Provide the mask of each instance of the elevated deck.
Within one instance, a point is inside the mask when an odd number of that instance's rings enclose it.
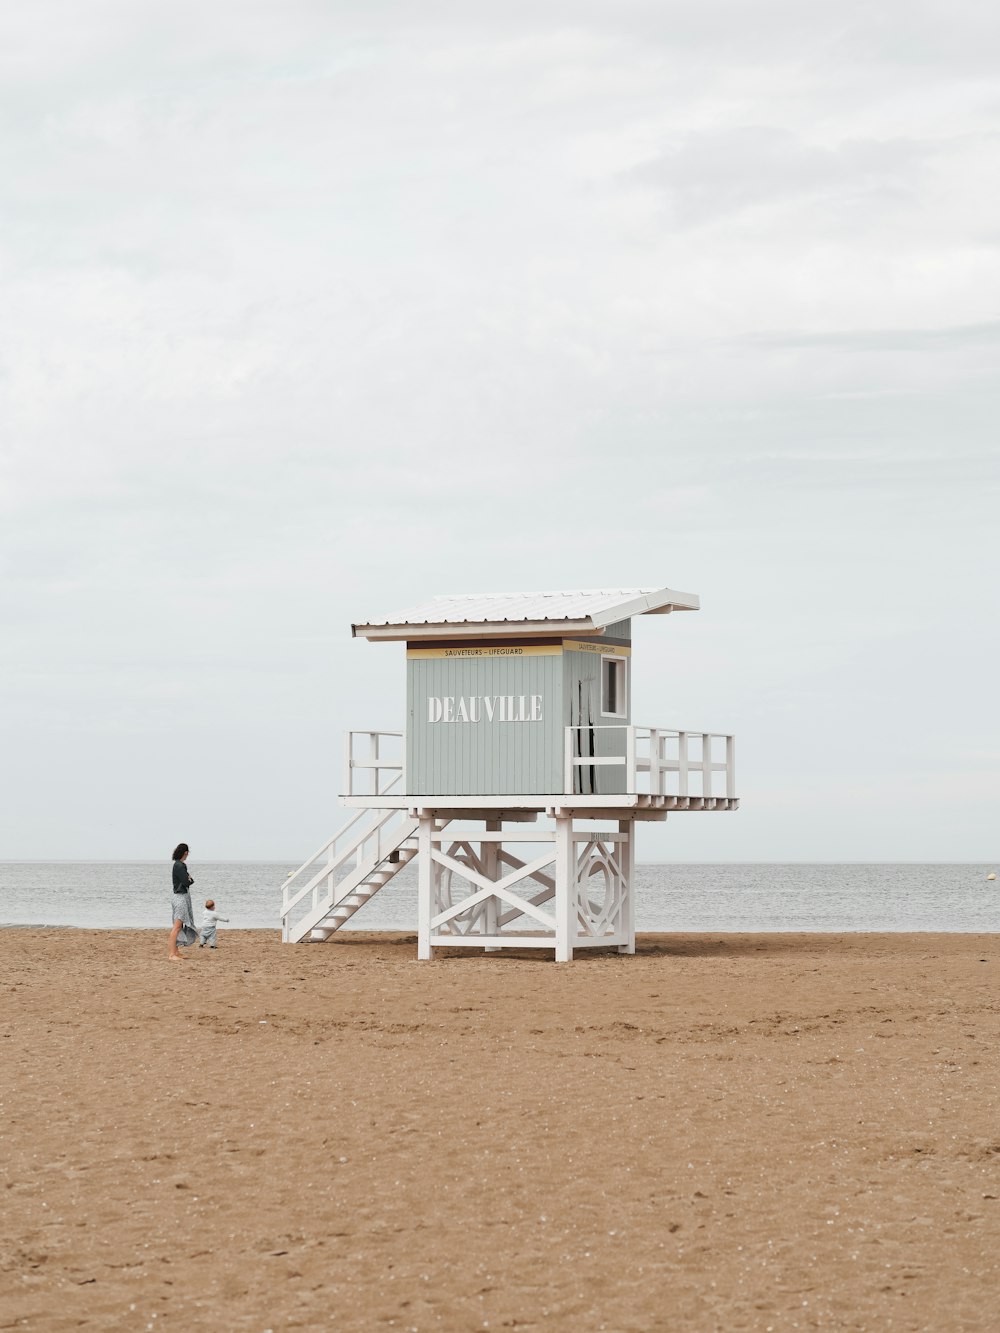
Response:
[[[504,819],[515,813],[533,812],[555,818],[571,815],[581,818],[600,818],[607,812],[618,818],[625,817],[625,812],[636,818],[654,819],[673,811],[735,810],[740,806],[737,797],[661,795],[638,793],[614,795],[499,795],[395,794],[381,796],[344,794],[339,798],[346,807],[391,810],[408,810],[414,818],[422,811],[434,811],[439,817]]]
[[[427,959],[440,947],[550,948],[560,962],[571,959],[575,950],[602,947],[635,952],[633,877],[636,823],[666,820],[670,813],[736,810],[733,736],[727,734],[602,724],[564,728],[564,792],[415,793],[406,791],[405,738],[403,732],[355,731],[347,734],[344,804],[355,812],[345,826],[284,883],[282,899],[283,936],[288,942],[328,940],[407,865],[413,862],[418,878],[418,957]],[[611,783],[595,775],[618,771]],[[615,792],[593,790],[608,785],[625,788]]]

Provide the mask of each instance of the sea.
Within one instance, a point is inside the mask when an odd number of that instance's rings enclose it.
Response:
[[[636,926],[639,931],[684,932],[856,932],[874,931],[988,932],[1000,930],[1000,881],[986,879],[995,866],[980,864],[874,863],[870,864],[728,863],[720,864],[643,864],[636,868]],[[160,862],[74,862],[0,861],[0,925],[58,926],[96,929],[169,927],[171,920],[171,865]],[[297,866],[293,862],[190,862],[197,922],[200,904],[210,896],[232,928],[278,929],[282,882]],[[416,930],[417,917],[415,868],[405,869],[353,917],[351,930]]]

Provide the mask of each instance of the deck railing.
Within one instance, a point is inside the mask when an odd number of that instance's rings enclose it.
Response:
[[[616,724],[566,726],[564,733],[564,794],[597,794],[597,769],[623,770],[622,781],[613,785],[620,792],[639,795],[736,800],[734,735],[727,733],[709,733],[683,729]],[[400,731],[353,730],[346,733],[344,794],[349,797],[381,796],[405,792],[405,734]]]
[[[585,781],[584,772],[589,769],[590,786],[596,786],[595,775],[598,767],[624,768],[624,792],[685,798],[735,798],[735,740],[732,734],[613,724],[590,726],[568,726],[565,731],[565,791],[567,795],[580,794]],[[725,791],[715,790],[714,773],[725,773]]]
[[[400,731],[383,731],[351,730],[346,733],[346,749],[345,794],[349,796],[382,796],[398,783],[404,772],[404,733]]]

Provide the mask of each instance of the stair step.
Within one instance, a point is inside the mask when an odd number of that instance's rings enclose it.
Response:
[[[321,903],[299,919],[299,925],[292,928],[292,937],[304,940],[325,940],[333,934],[398,873],[402,867],[412,862],[419,852],[419,843],[414,829],[401,839],[395,848],[388,848],[380,860],[363,868],[356,866],[341,878],[345,886],[356,875],[364,875],[363,879],[352,885],[346,895],[335,902],[336,889]],[[378,810],[378,818],[384,818],[384,813]]]

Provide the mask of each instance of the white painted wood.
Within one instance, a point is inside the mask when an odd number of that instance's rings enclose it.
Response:
[[[498,842],[503,836],[500,820],[487,821],[486,828],[480,842],[480,857],[486,877],[495,882],[498,878],[499,861],[498,857],[499,849]],[[492,937],[498,935],[501,929],[499,920],[498,899],[494,896],[487,901],[484,925],[485,935]],[[495,951],[502,946],[489,944],[486,951]],[[529,830],[532,834],[538,830]]]
[[[420,805],[414,805],[414,797],[343,798],[343,804],[349,808],[368,810],[381,809],[414,810],[418,811],[443,809],[449,819],[484,820],[502,812],[505,818],[515,816],[518,810],[551,815],[558,811],[574,814],[581,819],[603,817],[610,811],[612,817],[622,810],[643,811],[692,809],[675,795],[655,797],[645,793],[615,794],[553,798],[550,794],[523,797],[507,795],[502,796],[503,806],[498,806],[496,796],[459,797],[452,795],[441,796],[442,806],[428,805],[428,797],[420,797]],[[739,798],[734,798],[726,805],[717,808],[739,808]]]
[[[498,880],[491,883],[469,867],[444,854],[432,850],[430,856],[431,862],[447,867],[473,884],[480,885],[479,890],[448,909],[433,916],[431,923],[435,929],[446,922],[459,916],[485,900],[492,894],[536,919],[541,924],[554,929],[555,923],[552,917],[512,892],[510,887],[553,862],[555,853],[550,853]]]
[[[701,764],[702,784],[702,796],[709,799],[712,794],[712,771],[711,738],[710,734],[702,734],[702,760]]]
[[[360,730],[348,733],[346,756],[349,794],[343,803],[356,811],[347,823],[286,881],[282,889],[282,938],[287,941],[329,938],[409,861],[418,857],[419,955],[425,958],[438,935],[464,942],[489,940],[489,949],[504,948],[508,928],[526,919],[539,925],[561,961],[571,960],[574,948],[604,943],[634,951],[634,824],[639,820],[663,820],[670,811],[736,810],[734,738],[728,734],[614,725],[627,733],[624,757],[575,756],[572,727],[566,729],[567,788],[573,786],[575,769],[582,764],[624,764],[631,790],[622,795],[575,795],[571,791],[561,798],[520,794],[408,796],[402,789],[402,761],[384,757],[383,738],[402,741],[402,732]],[[504,841],[551,845],[552,851],[526,864],[505,849]],[[449,820],[484,824],[483,830],[462,836],[443,832]],[[556,827],[503,831],[503,820],[534,823],[544,814]],[[573,830],[574,819],[590,823],[615,821],[618,832]],[[451,884],[454,875],[474,890],[453,903]],[[726,796],[717,796],[711,788],[715,772],[725,773]],[[691,767],[700,769],[702,793],[690,794]],[[725,742],[725,761],[717,762],[711,748],[714,738]],[[692,762],[689,745],[693,735],[701,741],[702,754]],[[639,777],[649,774],[649,791],[639,790]],[[355,790],[357,784],[369,787],[367,794]],[[529,881],[540,887],[524,892]]]
[[[678,744],[678,795],[683,798],[688,797],[688,733],[680,730],[677,734]]]
[[[537,823],[540,812],[539,808],[515,810],[506,809],[501,811],[493,809],[476,811],[435,808],[435,815],[440,820],[470,822],[487,821],[495,819],[504,824],[515,822],[522,823]],[[418,818],[418,810],[408,801],[411,817]]]
[[[518,829],[516,833],[506,832],[490,827],[500,822],[495,820],[487,820],[487,829],[470,834],[469,840],[483,845],[507,842],[527,843],[532,842],[552,842],[554,836],[551,830],[541,829]],[[432,842],[437,846],[454,838],[453,832],[432,836]]]
[[[587,807],[632,807],[639,803],[639,795],[635,793],[623,795],[575,795],[570,798],[548,794],[498,794],[470,796],[443,793],[432,796],[397,795],[377,797],[342,797],[342,803],[349,808],[380,808],[447,809],[451,811],[469,811],[472,818],[488,818],[499,812],[522,810],[546,811],[558,803],[560,808],[583,809]]]
[[[499,948],[542,948],[550,950],[554,947],[552,935],[505,935],[495,937],[481,936],[437,935],[431,937],[431,944],[436,947],[488,948],[492,946]]]
[[[418,960],[430,960],[433,955],[431,939],[431,919],[433,911],[432,896],[434,876],[431,855],[431,838],[434,831],[434,819],[430,816],[424,816],[419,820],[418,848]]]
[[[313,896],[310,908],[303,914],[293,912],[292,907],[283,914],[283,930],[290,943],[309,937],[310,933],[332,921],[341,924],[417,854],[413,836],[417,829],[416,821],[406,820],[398,821],[398,812],[391,812],[397,819],[396,825],[383,844],[381,852],[371,851],[362,864],[344,874],[339,880],[324,866],[317,877],[296,894],[291,901],[293,907],[309,893]],[[376,846],[381,835],[380,825],[388,821],[383,813],[367,845]],[[392,853],[398,853],[398,861],[392,863],[386,859]],[[318,891],[318,880],[323,880],[322,891]]]
[[[659,729],[652,728],[649,732],[649,756],[650,792],[655,795],[662,795],[661,782],[661,741]]]
[[[323,880],[332,876],[353,854],[357,860],[359,850],[364,861],[363,849],[379,825],[389,821],[389,812],[401,813],[399,807],[388,807],[375,822],[366,825],[362,823],[365,813],[371,815],[373,811],[362,811],[351,819],[336,835],[286,880],[283,890],[283,901],[282,911],[285,916]],[[345,845],[338,850],[332,861],[327,860],[308,882],[300,887],[292,894],[291,887],[299,876],[318,863],[323,854],[350,831],[354,830]]]
[[[497,854],[499,862],[515,867],[525,868],[526,863],[505,849],[500,847]],[[555,881],[552,875],[547,874],[543,871],[532,871],[530,877],[554,893],[555,887]],[[520,841],[519,837],[515,840]]]
[[[373,640],[390,640],[451,637],[570,633],[599,634],[609,625],[644,614],[663,614],[678,610],[699,610],[700,603],[697,595],[664,588],[641,588],[438,596],[370,622],[352,624],[352,635]]]
[[[618,946],[620,953],[635,954],[635,824],[633,819],[619,822],[619,831],[626,838],[621,853],[623,870],[625,878],[625,899],[623,916],[624,942]]]
[[[403,732],[397,731],[353,729],[346,733],[345,769],[344,789],[347,796],[359,798],[360,803],[386,794],[399,784],[402,792],[404,756],[394,759],[382,757],[382,742],[389,739],[398,740],[401,744],[405,739]],[[367,754],[362,758],[356,753],[356,738],[367,739]],[[381,773],[383,769],[396,774],[395,778],[383,787],[381,783]]]
[[[576,936],[575,892],[576,888],[575,861],[573,849],[573,821],[571,816],[558,816],[556,820],[555,853],[555,958],[557,962],[568,962],[572,960],[572,941]]]

